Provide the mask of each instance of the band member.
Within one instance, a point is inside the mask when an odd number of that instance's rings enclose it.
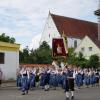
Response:
[[[39,85],[39,80],[40,82],[39,76],[40,72],[39,74],[39,68],[36,68],[36,72],[35,81],[35,87],[38,87]]]
[[[87,88],[89,87],[90,83],[89,71],[90,70],[86,69],[84,71],[84,82]]]
[[[66,96],[66,100],[69,100],[69,91],[71,91],[71,99],[73,100],[74,98],[74,82],[73,71],[71,67],[71,66],[72,65],[68,66],[67,72],[66,76],[67,74],[66,79],[66,84],[65,88]]]
[[[61,86],[63,89],[63,80],[62,73],[62,69],[60,67],[58,70],[57,78],[58,86]]]
[[[100,76],[99,72],[96,72],[95,74],[96,82],[96,86],[99,86],[99,82]]]
[[[55,91],[57,86],[58,86],[57,77],[58,72],[56,68],[53,66],[51,71],[50,74],[50,86],[53,86],[54,88]]]
[[[29,76],[29,72],[25,67],[21,69],[23,70],[21,72],[22,78],[22,86],[21,87],[22,91],[22,95],[28,94],[29,87],[28,84]]]
[[[18,86],[20,90],[21,88],[21,82],[22,76],[20,72],[22,68],[18,68],[17,70],[17,74],[16,72],[17,76],[16,74],[17,78],[16,82],[17,88]]]
[[[44,78],[44,82],[45,88],[44,86],[46,92],[47,91],[49,90],[49,83],[50,77],[50,73],[49,69],[45,69]]]
[[[75,78],[76,84],[78,88],[79,90],[82,85],[83,83],[82,75],[80,67],[78,70],[77,68],[77,72]]]
[[[95,74],[93,70],[90,70],[89,73],[90,80],[90,84],[93,86],[91,87],[95,86],[95,78],[96,80]]]
[[[35,85],[35,82],[36,70],[35,68],[31,68],[29,72],[30,72],[30,74],[29,83],[28,83],[30,88],[32,89]]]
[[[45,83],[44,85],[45,74],[45,71],[43,67],[40,71],[40,85],[43,90],[44,88]]]

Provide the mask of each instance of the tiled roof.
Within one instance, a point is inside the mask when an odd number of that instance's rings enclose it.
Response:
[[[85,37],[86,35],[90,36],[94,38],[97,38],[98,36],[98,34],[97,23],[86,21],[81,20],[67,17],[57,15],[51,14],[49,15],[51,15],[56,26],[60,34],[64,33],[63,32],[69,37],[76,38],[80,38],[80,39]]]
[[[47,67],[52,65],[50,64],[21,64],[18,66],[23,67]]]
[[[100,48],[100,41],[98,41],[98,24],[96,23],[82,20],[71,18],[63,16],[61,16],[53,14],[50,13],[51,16],[57,28],[57,29],[62,36],[63,32],[67,37],[73,38],[77,38],[81,39],[85,37],[86,35],[90,37],[95,44]]]
[[[99,39],[92,38],[90,37],[92,41],[96,44],[99,49],[100,47],[100,41],[97,40]]]

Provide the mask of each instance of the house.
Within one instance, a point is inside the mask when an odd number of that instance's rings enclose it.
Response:
[[[87,36],[92,40],[90,41],[94,42],[96,41],[95,45],[98,47],[97,43],[98,44],[100,44],[100,40],[98,40],[98,36],[100,36],[98,32],[98,24],[93,22],[81,20],[68,17],[57,15],[53,14],[49,12],[49,14],[46,21],[42,35],[40,42],[41,44],[44,40],[45,41],[51,46],[52,46],[52,39],[54,38],[61,37],[63,33],[67,36],[68,46],[68,47],[72,47],[76,49],[78,47],[85,37],[86,36]]]
[[[16,79],[16,70],[19,66],[19,51],[20,45],[18,44],[14,44],[3,42],[0,41],[0,67],[3,72],[3,80]]]
[[[99,56],[100,58],[100,43],[97,41],[92,40],[89,36],[85,36],[81,42],[75,50],[75,51],[78,55],[79,52],[83,52],[82,53],[86,59],[89,59],[90,56],[95,54]]]

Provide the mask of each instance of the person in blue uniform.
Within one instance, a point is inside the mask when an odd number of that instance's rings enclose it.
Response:
[[[23,68],[21,72],[22,77],[21,81],[22,81],[21,85],[22,95],[28,94],[29,87],[28,86],[29,75],[29,71],[25,68]]]
[[[96,86],[99,86],[100,75],[98,71],[95,73],[95,80]]]
[[[22,76],[19,72],[17,75],[17,81],[16,79],[17,84],[16,82],[17,88],[18,86],[20,90],[21,88],[21,82]]]
[[[75,78],[76,84],[78,88],[79,90],[82,85],[83,83],[82,75],[80,70],[78,70],[78,71]]]
[[[55,68],[56,67],[53,67],[50,73],[50,79],[49,83],[50,81],[50,86],[54,86],[53,87],[55,91],[57,86],[58,86],[57,75],[58,72],[57,71]]]
[[[90,69],[89,75],[90,79],[90,83],[92,87],[95,86],[95,74],[92,69],[91,71]]]
[[[35,82],[36,70],[35,68],[31,68],[29,72],[30,77],[29,78],[28,84],[30,89],[33,89],[35,85]]]
[[[42,68],[39,74],[40,74],[40,85],[42,89],[44,89],[44,85],[45,73],[44,68]]]
[[[38,77],[40,76],[39,73],[39,68],[36,68],[36,72],[35,81],[35,87],[38,87],[39,85],[40,78]]]
[[[58,85],[59,86],[63,87],[63,82],[62,73],[62,69],[58,69],[57,79]]]
[[[88,69],[87,68],[84,72],[84,82],[87,88],[89,87],[90,83],[90,78]]]

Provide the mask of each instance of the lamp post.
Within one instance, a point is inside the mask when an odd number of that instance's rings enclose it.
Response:
[[[98,17],[98,39],[100,42],[100,0],[99,1],[98,9],[95,11],[94,10],[94,14]]]

